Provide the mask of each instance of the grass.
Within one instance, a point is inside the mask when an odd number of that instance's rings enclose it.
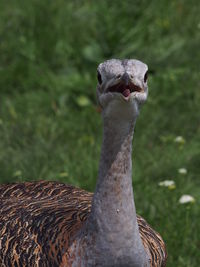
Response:
[[[68,1],[60,0],[54,1],[40,0],[20,1],[2,1],[0,5],[0,55],[0,92],[1,96],[0,115],[0,183],[7,182],[44,179],[63,181],[93,191],[95,186],[101,142],[102,127],[100,115],[96,110],[95,92],[96,80],[96,66],[105,59],[115,57],[141,59],[149,65],[151,74],[149,78],[149,98],[141,113],[137,123],[134,144],[133,164],[134,168],[133,177],[137,210],[156,229],[160,232],[166,242],[169,255],[168,266],[187,267],[196,267],[200,265],[199,251],[200,191],[199,173],[200,169],[200,129],[199,118],[200,84],[199,80],[200,70],[199,60],[200,24],[199,16],[200,8],[199,1],[193,0],[189,2],[185,0],[167,1],[120,1],[112,2],[104,0],[98,2],[86,0]],[[197,201],[193,204],[180,205],[178,201],[183,194],[191,194]],[[167,179],[175,180],[176,186],[175,190],[159,187],[157,183]],[[178,144],[173,140],[178,136],[183,136],[185,144]],[[188,171],[186,175],[180,175],[177,170],[184,166]]]

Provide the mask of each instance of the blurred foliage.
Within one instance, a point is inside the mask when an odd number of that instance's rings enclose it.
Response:
[[[199,206],[200,186],[199,174],[200,166],[200,89],[200,48],[200,2],[196,0],[179,0],[169,1],[165,0],[107,1],[76,0],[70,1],[9,0],[0,2],[0,94],[1,98],[0,113],[0,181],[5,182],[44,179],[65,181],[93,191],[95,185],[100,151],[102,126],[95,99],[96,67],[102,61],[109,58],[137,58],[148,64],[151,74],[149,78],[149,102],[144,106],[137,124],[134,143],[134,180],[135,196],[138,213],[144,216],[162,235],[166,241],[169,255],[168,266],[187,267],[196,267],[200,265],[199,251],[200,241],[198,237],[200,214]],[[191,194],[197,201],[192,205],[179,205],[178,200],[182,194]],[[158,186],[159,181],[173,179],[176,183],[176,189],[170,190]],[[187,168],[188,172],[185,176],[180,175],[177,170],[182,167]],[[173,140],[182,135],[184,142],[178,143]]]

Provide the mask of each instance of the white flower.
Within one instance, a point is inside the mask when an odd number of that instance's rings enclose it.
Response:
[[[175,187],[175,182],[172,180],[167,180],[159,182],[159,186],[164,187],[168,187],[168,189],[175,189],[176,185]]]
[[[181,136],[177,136],[174,140],[174,142],[175,142],[179,144],[184,144],[185,143],[185,139]]]
[[[181,204],[190,203],[194,203],[195,201],[194,197],[190,195],[182,195],[180,199],[179,200],[180,205]]]
[[[187,169],[185,168],[179,168],[178,171],[178,173],[183,175],[187,174]]]

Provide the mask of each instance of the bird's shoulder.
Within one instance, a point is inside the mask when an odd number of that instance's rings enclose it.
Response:
[[[150,264],[151,267],[164,267],[166,266],[167,256],[167,252],[165,244],[160,234],[153,229],[146,221],[145,219],[138,215],[137,214],[137,218],[139,229],[140,235],[144,246],[149,258]]]
[[[40,182],[32,182],[5,184],[0,186],[0,244],[1,248],[0,255],[0,266],[10,266],[8,261],[12,258],[17,263],[23,263],[23,266],[29,266],[32,261],[38,266],[43,266],[44,261],[53,264],[47,266],[59,266],[64,252],[68,246],[71,238],[81,228],[83,223],[86,219],[90,211],[91,205],[92,194],[86,191],[73,186],[62,183],[56,182],[38,181]]]

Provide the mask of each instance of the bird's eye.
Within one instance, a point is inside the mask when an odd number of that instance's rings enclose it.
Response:
[[[144,76],[144,81],[146,84],[148,77],[148,71],[147,71]]]
[[[102,84],[102,80],[101,75],[98,70],[97,72],[97,77],[99,84]]]

